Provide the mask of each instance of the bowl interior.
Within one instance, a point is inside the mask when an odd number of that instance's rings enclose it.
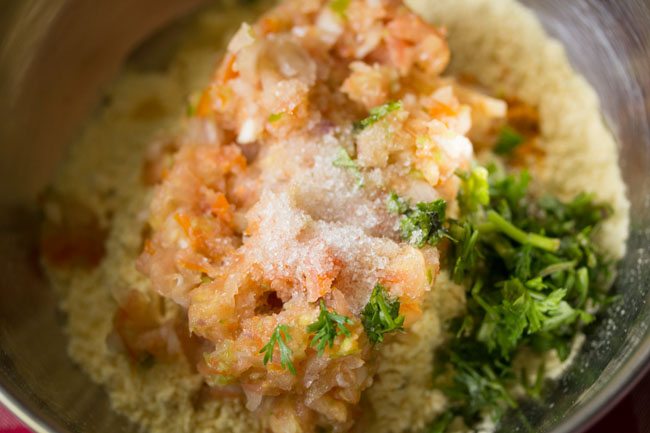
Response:
[[[37,250],[39,217],[36,198],[54,170],[64,146],[89,110],[97,103],[101,87],[113,75],[126,56],[147,35],[194,7],[200,0],[161,0],[94,2],[91,8],[83,1],[10,0],[0,16],[0,94],[5,95],[0,101],[0,230],[0,401],[11,406],[39,432],[136,432],[137,428],[111,410],[104,391],[89,380],[66,356],[66,341],[61,325],[65,319],[56,309],[56,300],[39,268]],[[650,356],[650,185],[650,5],[640,0],[615,1],[577,0],[524,0],[537,14],[550,34],[564,43],[574,67],[586,77],[599,94],[605,118],[621,144],[620,162],[631,202],[631,231],[627,256],[620,266],[616,289],[622,295],[602,319],[590,327],[588,343],[566,375],[549,389],[541,402],[529,403],[505,419],[500,432],[578,432],[600,416],[608,404],[613,404],[643,371]]]

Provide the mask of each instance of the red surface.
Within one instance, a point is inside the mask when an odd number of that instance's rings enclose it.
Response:
[[[6,409],[0,405],[0,433],[32,433],[27,428],[23,427],[19,421]]]
[[[637,385],[637,387],[627,396],[595,426],[586,433],[650,433],[650,373]],[[22,426],[20,422],[6,409],[0,406],[0,433],[31,433],[30,430]]]
[[[586,433],[650,433],[650,371],[633,390],[596,425]]]

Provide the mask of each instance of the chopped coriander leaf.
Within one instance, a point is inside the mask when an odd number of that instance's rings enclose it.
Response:
[[[476,212],[481,206],[485,206],[489,204],[490,198],[488,178],[488,171],[483,167],[477,166],[468,173],[457,173],[462,180],[461,189],[458,197],[461,208],[464,212]]]
[[[389,114],[395,111],[402,109],[403,106],[401,101],[392,101],[377,107],[371,109],[369,116],[362,120],[354,123],[354,130],[362,130],[374,124]]]
[[[389,212],[400,215],[407,213],[409,209],[409,205],[403,198],[398,196],[395,192],[391,192],[387,201],[387,205]]]
[[[399,315],[400,305],[399,300],[388,300],[386,290],[381,284],[377,284],[374,288],[369,301],[361,312],[361,320],[368,338],[372,344],[381,343],[387,333],[403,330],[404,316]]]
[[[453,247],[455,251],[454,255],[456,258],[452,272],[453,279],[457,283],[461,283],[467,275],[475,272],[479,258],[476,246],[479,236],[479,232],[471,223],[466,221],[461,225],[458,223],[451,228],[450,233],[451,237],[455,240]]]
[[[339,15],[339,17],[343,19],[347,18],[347,17],[346,13],[350,2],[350,0],[332,0],[329,4],[330,9],[338,15]]]
[[[494,418],[498,418],[508,406],[514,408],[518,405],[508,391],[506,385],[489,364],[469,362],[452,352],[451,361],[455,373],[453,377],[453,384],[447,393],[455,405],[460,405],[460,412],[466,420],[476,421],[479,416],[486,411]]]
[[[332,349],[335,340],[338,335],[350,336],[350,332],[345,325],[352,323],[351,319],[333,312],[328,311],[322,298],[320,301],[320,312],[317,321],[307,326],[307,331],[314,334],[311,341],[310,346],[317,349],[319,356],[321,356],[328,345]]]
[[[490,194],[490,207],[498,211],[504,216],[513,216],[518,218],[518,222],[524,219],[527,214],[528,206],[528,188],[530,181],[530,175],[527,170],[523,170],[517,175],[502,176],[498,171],[494,172],[489,176]]]
[[[533,247],[529,244],[524,245],[513,254],[514,267],[513,274],[516,278],[522,281],[527,281],[532,275]]]
[[[587,304],[600,308],[607,303],[607,292],[613,275],[612,266],[592,240],[596,226],[612,213],[609,207],[595,203],[590,195],[580,194],[573,200],[565,202],[552,197],[536,197],[527,190],[531,178],[525,170],[517,175],[504,175],[492,168],[488,177],[489,193],[486,201],[485,190],[477,195],[477,179],[470,174],[458,174],[462,181],[459,196],[461,219],[448,221],[445,226],[451,241],[448,263],[453,279],[469,288],[467,296],[467,315],[450,330],[452,359],[441,377],[450,377],[454,384],[448,394],[454,414],[463,416],[468,426],[479,420],[480,415],[489,412],[499,415],[512,401],[506,390],[518,384],[535,397],[542,392],[543,374],[539,372],[534,384],[529,384],[520,373],[513,371],[512,361],[524,346],[540,354],[555,349],[562,360],[568,358],[572,341],[583,326],[595,318],[583,310]]]
[[[446,202],[441,199],[431,202],[420,202],[415,207],[411,207],[407,201],[393,193],[391,193],[387,201],[387,207],[390,212],[401,215],[400,224],[400,232],[402,239],[420,248],[428,244],[434,246],[448,233],[445,228],[446,216]]]
[[[528,341],[529,346],[537,353],[545,353],[551,350],[555,350],[560,360],[563,361],[567,359],[570,353],[572,340],[573,340],[573,335],[567,334],[562,336],[554,335],[553,333],[545,332],[538,332],[538,333],[531,335]]]
[[[341,146],[338,151],[337,156],[333,161],[333,165],[340,168],[349,169],[353,174],[357,180],[357,184],[360,188],[364,186],[364,178],[362,173],[357,163],[350,156],[346,150]]]
[[[486,314],[477,336],[478,340],[486,344],[490,351],[499,349],[502,357],[508,359],[526,333],[531,335],[541,330],[548,331],[564,325],[571,325],[579,316],[579,312],[564,301],[566,294],[566,289],[558,289],[548,294],[536,292],[528,289],[517,278],[504,282],[501,292],[503,297],[500,304],[483,304]]]
[[[354,169],[358,169],[357,163],[352,159],[348,153],[343,147],[339,147],[336,159],[334,160],[333,165],[337,167],[343,168]]]
[[[499,155],[505,155],[509,154],[516,148],[521,145],[524,141],[524,137],[520,134],[513,128],[511,126],[505,125],[501,130],[498,138],[494,148],[494,152]]]
[[[539,276],[542,277],[548,276],[558,272],[575,269],[577,263],[574,259],[570,261],[566,261],[557,263],[550,264],[539,272]]]
[[[583,193],[578,195],[571,201],[567,203],[563,203],[556,198],[549,196],[543,196],[538,201],[538,206],[540,214],[548,221],[547,232],[560,235],[579,231],[587,227],[593,226],[610,216],[612,212],[611,207],[595,204],[592,195]]]
[[[274,123],[282,119],[285,113],[283,112],[279,112],[277,113],[273,113],[269,115],[268,119],[269,123]]]
[[[280,361],[282,368],[286,369],[294,375],[296,375],[296,371],[292,361],[292,355],[293,353],[286,343],[292,339],[291,335],[289,334],[287,325],[282,324],[277,326],[273,332],[269,341],[260,351],[259,353],[264,353],[263,363],[266,365],[272,360],[275,346],[278,346],[280,353]]]
[[[410,243],[420,248],[427,244],[434,246],[445,236],[446,232],[444,225],[445,221],[446,203],[444,200],[440,199],[433,202],[427,203],[418,203],[416,207],[402,217],[400,224],[401,236]]]

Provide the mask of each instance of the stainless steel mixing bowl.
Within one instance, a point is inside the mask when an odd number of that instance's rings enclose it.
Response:
[[[192,9],[200,0],[0,0],[0,399],[37,432],[135,432],[137,428],[111,411],[103,390],[92,383],[66,355],[66,342],[61,326],[63,318],[56,310],[56,301],[39,269],[35,246],[39,219],[35,198],[51,176],[65,144],[98,99],[102,85],[113,75],[130,51],[157,28]],[[568,373],[550,389],[543,402],[525,404],[520,413],[505,418],[502,432],[577,432],[583,430],[615,403],[644,371],[650,360],[650,121],[650,3],[638,0],[524,0],[538,15],[550,33],[564,43],[575,67],[591,82],[601,97],[605,117],[622,145],[620,161],[632,204],[632,225],[627,257],[621,264],[616,287],[623,297],[589,332],[589,342]]]

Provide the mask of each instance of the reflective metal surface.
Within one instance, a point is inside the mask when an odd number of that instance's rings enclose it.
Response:
[[[38,223],[35,198],[50,177],[65,144],[98,98],[100,86],[114,74],[125,56],[147,34],[194,6],[199,0],[116,0],[106,1],[62,0],[0,0],[0,402],[8,404],[38,432],[134,432],[138,429],[110,410],[105,394],[87,378],[65,355],[65,339],[60,326],[63,319],[56,309],[56,302],[38,267],[35,245]],[[520,413],[508,415],[500,431],[569,433],[581,431],[600,417],[644,371],[650,358],[650,119],[650,3],[632,0],[522,0],[535,10],[550,33],[564,43],[574,65],[595,87],[600,96],[605,117],[621,143],[621,163],[632,203],[632,220],[629,253],[621,265],[616,287],[622,296],[603,319],[589,329],[589,342],[566,376],[550,390],[541,403],[527,403]]]

